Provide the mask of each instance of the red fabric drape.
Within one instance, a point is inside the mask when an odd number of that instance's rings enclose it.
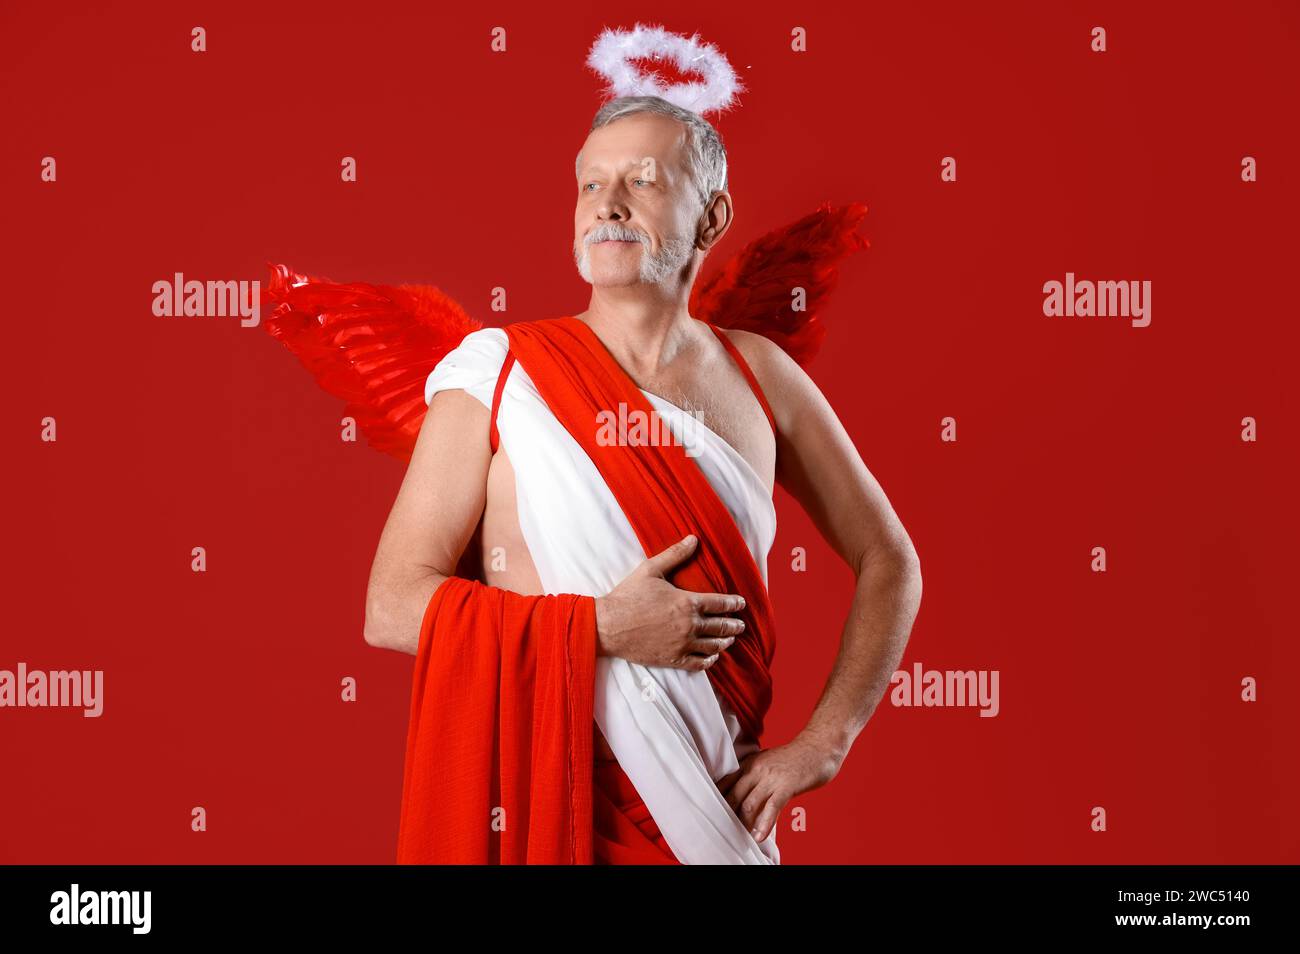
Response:
[[[398,863],[479,864],[589,864],[593,862],[592,779],[592,715],[596,637],[594,598],[574,595],[527,596],[452,576],[436,589],[423,618],[414,672],[398,844]]]
[[[594,855],[596,864],[625,865],[670,865],[679,863],[633,784],[616,760],[599,760],[595,762],[593,786]]]

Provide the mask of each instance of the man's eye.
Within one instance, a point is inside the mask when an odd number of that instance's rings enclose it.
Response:
[[[590,182],[583,185],[583,191],[588,191],[597,184],[593,182]]]
[[[647,183],[648,185],[649,180],[639,178],[632,180],[636,183]]]

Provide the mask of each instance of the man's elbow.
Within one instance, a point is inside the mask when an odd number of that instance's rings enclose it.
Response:
[[[906,577],[915,602],[919,607],[923,586],[920,559],[915,548],[908,538],[905,552],[901,555]]]
[[[368,604],[365,615],[365,622],[363,628],[363,637],[366,644],[372,647],[384,648],[386,635],[372,615],[371,609]]]
[[[378,648],[388,648],[392,646],[392,637],[391,614],[387,612],[388,603],[383,594],[372,589],[367,597],[364,615],[363,638],[367,645]]]
[[[900,542],[876,548],[864,558],[858,573],[859,584],[886,589],[893,604],[910,620],[915,618],[920,608],[923,587],[920,560],[915,548],[904,535]]]
[[[914,579],[915,583],[919,586],[921,581],[921,567],[919,555],[910,538],[904,534],[903,540],[897,548],[896,558],[907,574]]]
[[[885,568],[894,576],[906,581],[910,588],[915,588],[919,593],[922,577],[919,555],[909,536],[905,533],[900,533],[896,538],[867,550],[857,562],[857,571],[859,576],[867,572]]]

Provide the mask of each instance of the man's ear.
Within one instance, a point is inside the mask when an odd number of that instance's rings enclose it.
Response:
[[[706,252],[722,238],[732,224],[734,213],[731,197],[728,192],[723,191],[714,194],[706,206],[701,216],[699,227],[697,231],[696,248]]]

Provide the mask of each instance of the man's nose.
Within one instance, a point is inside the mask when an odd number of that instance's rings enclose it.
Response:
[[[604,193],[598,208],[598,215],[603,220],[625,221],[629,216],[629,212],[621,192],[621,184],[616,184]]]
[[[626,207],[619,203],[609,201],[602,203],[598,211],[598,215],[602,220],[623,221],[628,217]]]

